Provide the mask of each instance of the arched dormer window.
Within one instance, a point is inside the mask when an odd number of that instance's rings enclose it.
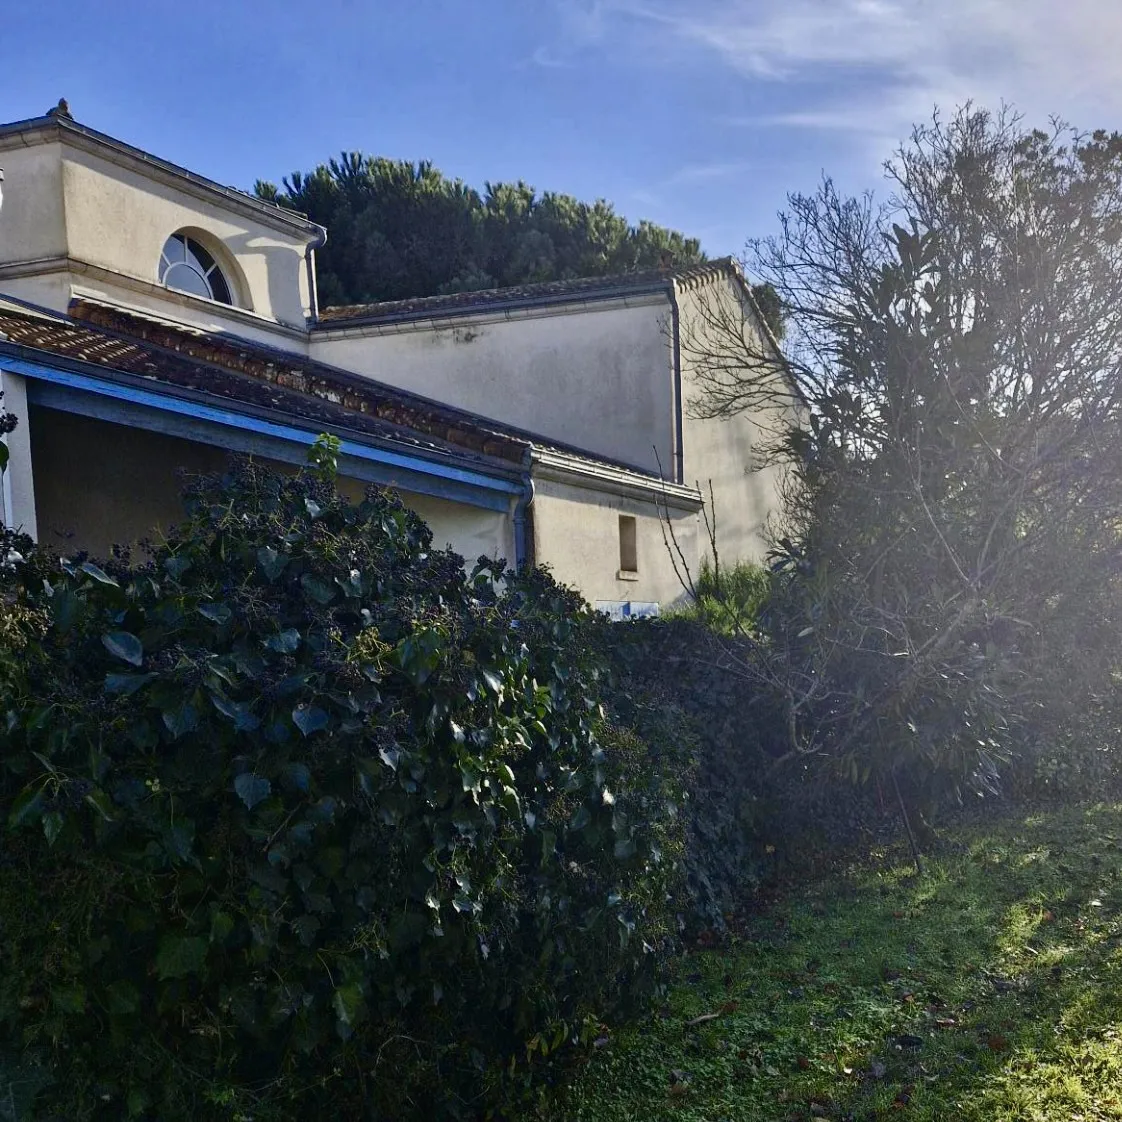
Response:
[[[159,279],[166,287],[226,304],[234,304],[230,285],[211,253],[194,238],[182,232],[177,232],[168,238],[161,253],[159,269]]]

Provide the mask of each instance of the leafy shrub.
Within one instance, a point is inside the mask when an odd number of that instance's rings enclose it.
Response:
[[[752,630],[767,601],[769,590],[769,574],[763,567],[749,562],[741,562],[732,567],[722,567],[718,571],[707,558],[703,563],[696,581],[696,599],[685,608],[671,615],[700,622],[720,634],[732,635]]]
[[[894,806],[875,785],[839,784],[821,769],[797,760],[775,765],[789,748],[782,702],[755,682],[749,668],[759,649],[694,619],[641,620],[611,627],[609,645],[615,670],[615,699],[625,720],[650,744],[682,743],[691,763],[680,772],[686,789],[681,920],[687,929],[724,929],[728,917],[750,908],[755,892],[778,876],[814,871],[841,852],[851,850],[884,833],[895,814]]]
[[[649,989],[656,957],[674,933],[668,900],[679,855],[675,753],[648,752],[631,731],[608,724],[602,704],[608,678],[596,623],[577,597],[538,572],[515,576],[484,562],[467,578],[458,556],[432,549],[429,531],[393,497],[374,491],[358,506],[342,501],[320,471],[284,478],[249,462],[189,492],[186,523],[145,562],[54,561],[25,540],[0,543],[9,561],[0,586],[0,822],[0,1078],[37,1090],[38,1118],[291,1119],[304,1110],[339,1118],[473,1117],[530,1082],[564,1043],[597,1034],[598,1020]]]

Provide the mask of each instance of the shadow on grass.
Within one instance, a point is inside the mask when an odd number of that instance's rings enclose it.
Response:
[[[833,882],[799,890],[758,918],[730,950],[689,956],[680,962],[669,1004],[650,1022],[619,1034],[587,1068],[550,1118],[585,1122],[669,1118],[700,1121],[782,1119],[1047,1120],[1097,1122],[1122,1116],[1122,807],[1069,810],[976,827],[951,839],[921,879],[884,854]]]

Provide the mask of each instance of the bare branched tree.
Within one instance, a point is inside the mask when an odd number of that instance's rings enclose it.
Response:
[[[758,409],[776,400],[776,363],[803,403],[768,451],[794,465],[786,495],[789,534],[774,543],[775,593],[756,641],[762,655],[754,679],[783,696],[790,717],[790,756],[819,755],[856,780],[874,773],[906,786],[986,784],[1006,756],[1033,735],[1051,734],[1109,689],[1118,663],[1122,545],[1122,136],[1100,132],[1084,136],[1055,122],[1047,131],[1029,131],[1015,114],[967,108],[918,128],[886,168],[893,196],[881,206],[871,197],[843,198],[828,179],[813,196],[792,196],[778,236],[750,246],[748,270],[775,287],[788,325],[784,355],[714,302],[688,346],[709,417]]]

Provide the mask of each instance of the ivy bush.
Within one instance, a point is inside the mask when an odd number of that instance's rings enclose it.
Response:
[[[389,494],[373,491],[358,505],[339,499],[325,471],[283,477],[248,461],[189,490],[185,524],[143,561],[56,560],[11,535],[0,546],[0,823],[0,1086],[13,1118],[290,1120],[304,1110],[341,1119],[478,1117],[539,1087],[564,1045],[597,1037],[601,1020],[651,989],[658,953],[673,944],[672,898],[682,848],[676,747],[645,744],[607,715],[603,631],[577,597],[538,572],[515,575],[484,561],[467,577],[459,557],[433,548],[428,529]]]
[[[749,910],[758,891],[780,876],[817,875],[840,854],[859,850],[895,830],[895,806],[873,785],[840,784],[828,773],[797,760],[775,765],[788,752],[788,734],[782,702],[745,673],[759,653],[754,645],[725,633],[720,620],[676,617],[613,625],[608,643],[613,667],[613,699],[628,723],[650,744],[678,743],[688,752],[689,764],[680,773],[688,794],[684,807],[683,887],[679,899],[681,925],[693,935],[723,931],[729,918]],[[746,589],[755,583],[751,568],[744,567]]]

